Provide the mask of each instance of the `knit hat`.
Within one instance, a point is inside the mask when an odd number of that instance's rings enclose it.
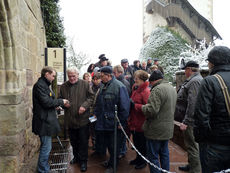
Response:
[[[152,81],[160,80],[158,79],[163,79],[164,77],[164,76],[160,70],[156,70],[154,71],[153,71],[149,79],[150,83]]]
[[[230,64],[230,49],[228,47],[224,46],[216,46],[209,52],[207,60],[213,64],[215,66],[221,65],[225,65]]]

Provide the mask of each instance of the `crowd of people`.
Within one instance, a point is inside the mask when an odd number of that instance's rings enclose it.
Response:
[[[69,164],[74,164],[78,163],[82,172],[87,171],[88,149],[89,138],[91,137],[93,154],[102,157],[109,153],[109,159],[103,163],[106,173],[112,173],[115,167],[119,166],[119,160],[124,157],[127,151],[127,146],[126,137],[122,131],[121,126],[132,140],[136,149],[140,152],[128,163],[138,170],[146,167],[147,163],[139,154],[145,157],[152,163],[160,168],[169,171],[170,165],[168,143],[173,136],[174,126],[174,119],[180,122],[180,128],[183,132],[185,145],[188,153],[188,165],[178,167],[180,170],[197,173],[201,172],[205,173],[209,173],[226,169],[230,166],[230,99],[229,95],[230,89],[230,49],[223,46],[216,46],[210,52],[208,56],[208,64],[210,71],[210,75],[203,79],[199,71],[199,64],[194,61],[188,61],[183,68],[185,72],[186,79],[177,91],[169,82],[164,79],[164,72],[162,67],[158,63],[158,59],[148,58],[147,62],[143,61],[135,60],[132,65],[129,65],[128,59],[121,59],[121,65],[112,66],[105,54],[100,54],[98,63],[90,64],[86,72],[80,80],[79,73],[75,66],[67,69],[68,80],[61,85],[58,99],[55,98],[54,94],[49,86],[55,78],[56,72],[52,67],[45,67],[42,69],[41,76],[33,88],[33,132],[40,137],[41,144],[38,162],[38,173],[49,173],[49,168],[48,159],[51,148],[51,136],[57,134],[60,130],[55,110],[64,108],[65,122],[67,126],[71,145],[73,149],[73,158]],[[114,130],[115,112],[120,122],[116,125],[117,131],[117,154],[114,158]],[[160,170],[149,164],[150,173],[158,173]]]

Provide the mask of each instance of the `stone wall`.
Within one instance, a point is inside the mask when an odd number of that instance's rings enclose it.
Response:
[[[40,75],[40,71],[44,63],[44,48],[46,45],[45,34],[40,7],[40,0],[0,0],[0,111],[0,173],[17,173],[23,164],[37,152],[39,143],[38,138],[32,134],[32,87],[34,83]]]

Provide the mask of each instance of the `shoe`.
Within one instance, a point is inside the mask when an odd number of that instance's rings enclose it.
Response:
[[[147,164],[145,163],[140,163],[142,164],[137,164],[135,167],[135,169],[141,169],[145,167],[146,167]]]
[[[102,163],[102,166],[106,168],[109,168],[110,166],[108,161],[106,161]]]
[[[129,162],[129,165],[136,165],[138,162],[138,160],[136,159],[132,160]]]
[[[121,159],[125,157],[125,154],[120,154],[118,157],[118,159]]]
[[[81,162],[80,168],[81,172],[83,172],[87,171],[87,163],[83,162],[82,164]]]
[[[70,164],[73,164],[78,163],[78,159],[74,157],[70,162]]]
[[[183,171],[188,172],[190,168],[189,169],[189,165],[184,165],[186,166],[179,166],[179,170]]]
[[[106,169],[104,173],[113,173],[114,172],[112,167],[110,167]]]

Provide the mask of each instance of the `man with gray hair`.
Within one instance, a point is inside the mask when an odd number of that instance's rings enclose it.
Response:
[[[118,80],[124,84],[126,86],[129,96],[131,95],[131,90],[130,83],[125,79],[124,74],[124,70],[122,66],[121,65],[117,65],[113,67],[113,73],[117,80]]]
[[[193,61],[188,61],[184,67],[182,69],[186,70],[185,71],[185,75],[187,79],[184,82],[179,88],[178,91],[176,109],[175,113],[175,120],[177,120],[182,123],[180,123],[180,130],[183,131],[184,141],[188,155],[188,165],[178,167],[180,168],[178,169],[184,171],[188,171],[191,173],[197,173],[201,172],[201,169],[199,157],[199,150],[198,143],[195,142],[194,133],[193,135],[194,119],[194,110],[199,87],[202,79],[203,79],[199,71],[199,65],[197,62]],[[176,119],[178,116],[180,118]]]
[[[89,109],[93,102],[94,98],[94,94],[88,82],[83,80],[79,79],[79,75],[78,71],[75,67],[71,67],[67,69],[68,81],[61,85],[60,92],[60,98],[67,98],[70,102],[69,106],[65,106],[65,124],[67,124],[71,145],[72,145],[74,158],[70,162],[70,164],[74,164],[78,162],[80,163],[80,168],[83,173],[87,170],[88,150],[89,128],[89,121],[88,119],[90,114]]]

